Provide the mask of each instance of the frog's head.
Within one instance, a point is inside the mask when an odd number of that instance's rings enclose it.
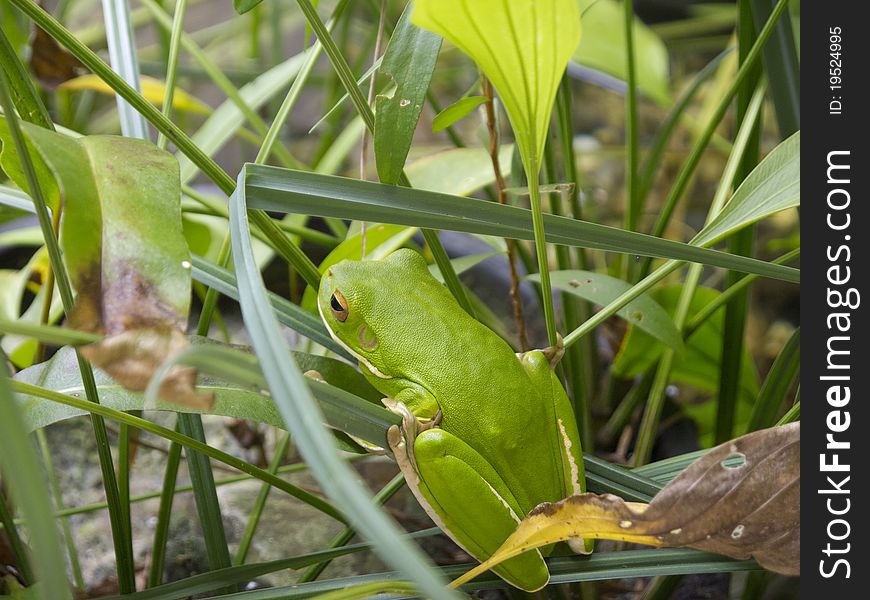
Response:
[[[428,285],[427,279],[438,285],[429,273],[424,259],[415,251],[404,249],[393,253],[383,260],[371,261],[344,260],[328,268],[321,280],[318,295],[318,311],[332,337],[378,377],[391,378],[382,372],[390,363],[389,356],[400,348],[383,348],[384,336],[396,333],[420,315],[408,304],[414,294],[413,286]]]

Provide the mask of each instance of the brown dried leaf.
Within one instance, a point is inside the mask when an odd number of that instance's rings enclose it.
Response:
[[[31,52],[30,65],[40,83],[47,89],[52,90],[64,82],[79,76],[87,72],[86,67],[76,58],[62,47],[47,33],[40,26],[35,26],[35,32]]]
[[[544,503],[533,509],[501,547],[491,558],[450,585],[459,586],[503,561],[533,548],[576,538],[612,539],[661,547],[689,547],[742,559],[755,558],[764,568],[788,575],[800,575],[800,422],[751,433],[716,447],[692,464],[657,494],[648,505],[628,502],[614,495],[585,494],[572,496],[556,503]]]
[[[189,346],[186,336],[177,329],[153,327],[138,329],[130,329],[106,338],[101,342],[79,348],[81,353],[96,366],[110,374],[112,378],[125,388],[136,391],[144,391],[154,373],[166,359],[175,355]],[[195,390],[196,371],[190,367],[173,366],[161,382],[159,393],[162,398],[175,403],[203,410],[211,408],[214,400],[214,395],[200,393]]]

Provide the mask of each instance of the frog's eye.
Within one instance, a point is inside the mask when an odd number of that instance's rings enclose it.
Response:
[[[339,291],[335,291],[330,300],[330,308],[333,314],[338,321],[342,322],[346,321],[348,314],[348,309],[346,300]]]

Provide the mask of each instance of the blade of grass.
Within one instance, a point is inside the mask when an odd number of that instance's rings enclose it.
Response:
[[[245,171],[240,174],[236,193],[230,198],[230,209],[233,255],[237,273],[244,285],[240,285],[240,303],[243,316],[275,402],[299,448],[326,493],[341,507],[353,526],[372,542],[377,552],[390,564],[394,565],[426,594],[434,598],[451,598],[455,596],[444,587],[444,580],[436,575],[418,549],[405,539],[395,523],[372,505],[369,495],[348,467],[337,456],[330,436],[322,426],[323,418],[298,369],[291,357],[267,298],[265,288],[252,253],[245,198]]]
[[[53,129],[53,124],[46,108],[36,91],[29,73],[19,59],[17,54],[8,39],[5,32],[0,29],[0,67],[5,70],[15,105],[22,119],[48,129]]]
[[[404,477],[400,472],[376,494],[373,499],[377,505],[383,505],[405,485]],[[330,564],[331,560],[326,560],[312,565],[298,578],[297,583],[300,584],[316,580],[319,576],[326,568]],[[356,534],[355,530],[349,527],[338,534],[330,543],[327,549],[333,549],[342,547],[347,545]]]
[[[238,549],[231,563],[236,566],[244,564],[271,488],[268,484],[262,483],[259,491],[249,515],[247,525],[239,543]],[[290,434],[284,432],[274,450],[273,456],[266,470],[271,473],[276,473],[285,457],[290,444]]]
[[[343,517],[331,504],[247,462],[180,433],[126,413],[75,397],[45,389],[19,381],[13,381],[12,386],[16,392],[42,398],[70,406],[89,413],[108,418],[119,423],[124,423],[168,440],[177,442],[187,448],[197,451],[223,463],[266,482],[300,500],[320,511],[344,523]]]
[[[517,239],[533,239],[530,210],[518,207],[424,191],[265,166],[247,165],[246,180],[249,206],[265,210],[324,216],[342,216],[354,219],[486,234]],[[548,242],[620,252],[673,258],[765,275],[793,282],[799,281],[799,271],[755,259],[733,256],[705,248],[563,217],[544,214]]]
[[[595,395],[598,369],[598,355],[594,339],[590,337],[581,339],[579,346],[566,350],[566,358],[570,368],[571,388],[575,414],[581,434],[581,440],[587,451],[592,452],[595,440],[591,433],[591,406]],[[575,184],[568,194],[568,204],[570,208],[570,216],[580,221],[583,217],[579,199],[581,184],[574,148],[573,131],[574,133],[571,81],[566,73],[561,81],[555,104],[558,138],[560,146],[564,181]],[[587,301],[573,298],[564,304],[565,330],[572,330],[588,319],[592,313],[592,305]],[[574,250],[574,259],[579,269],[588,269],[585,249],[577,246]]]
[[[27,182],[49,257],[66,316],[71,313],[74,301],[70,279],[62,260],[59,244],[55,236],[45,199],[35,173],[34,167],[25,143],[9,92],[5,70],[0,69],[0,99]],[[105,424],[99,416],[92,416],[92,421],[106,497],[108,501],[114,548],[118,567],[119,586],[123,592],[135,591],[134,564],[131,539],[124,519],[125,509],[120,503],[119,490]],[[98,403],[99,399],[91,366],[81,355],[76,354],[88,402]]]
[[[780,135],[783,139],[800,129],[800,66],[790,17],[778,20],[769,44],[764,49],[763,58],[766,76],[769,81]],[[752,0],[752,14],[759,29],[763,26],[774,7],[772,0]]]
[[[638,132],[638,117],[634,33],[634,17],[633,0],[623,0],[622,4],[625,35],[626,69],[626,126],[625,205],[624,228],[629,231],[636,231],[642,209],[641,198],[638,192],[639,153]],[[630,270],[630,262],[626,262],[626,273]]]
[[[777,21],[788,5],[788,0],[779,0],[770,17],[762,28],[733,79],[728,89],[720,100],[713,114],[696,140],[674,183],[656,222],[651,232],[656,237],[661,236],[668,224],[673,211],[684,192],[708,144],[732,100],[754,67],[760,56],[765,43],[770,36]],[[640,275],[645,276],[649,271],[651,261],[645,260]]]
[[[102,0],[103,12],[110,62],[115,71],[137,92],[141,92],[139,68],[133,31],[130,21],[130,12],[127,0]],[[142,139],[150,139],[145,119],[125,100],[120,96],[116,98],[122,134],[127,137]]]
[[[695,75],[690,83],[669,112],[667,117],[658,130],[640,170],[638,189],[638,194],[642,201],[641,210],[651,187],[656,170],[662,165],[662,158],[668,143],[690,104],[701,87],[717,69],[722,61],[733,49],[728,48],[720,53]]]
[[[61,600],[71,599],[71,591],[66,576],[66,565],[61,553],[48,493],[41,477],[37,476],[42,470],[22,422],[5,369],[0,369],[0,406],[4,415],[0,422],[0,438],[2,445],[0,456],[0,470],[14,502],[22,511],[30,532],[30,542],[33,546],[35,561],[33,568],[43,588],[43,597]],[[1,83],[5,86],[5,75]]]
[[[176,489],[178,469],[180,464],[182,446],[176,442],[172,442],[166,458],[166,468],[164,472],[163,484],[159,493],[160,501],[157,513],[157,518],[151,552],[151,561],[148,578],[147,588],[153,588],[161,584],[164,569],[166,553],[166,545],[169,534],[169,528],[173,502],[176,491],[181,491]],[[137,499],[131,498],[131,503]],[[192,491],[194,486],[189,486]]]
[[[716,418],[714,434],[714,444],[718,445],[734,437],[734,425],[738,403],[744,350],[744,336],[749,305],[748,289],[733,295],[726,305],[723,327],[721,363],[716,409]],[[744,62],[754,40],[754,28],[749,3],[738,4],[738,29],[737,33],[739,60]],[[761,119],[759,119],[741,160],[735,178],[735,186],[744,181],[758,162],[761,127]],[[750,102],[753,89],[762,75],[759,63],[746,77],[737,94],[737,126],[743,123]],[[733,254],[752,256],[754,248],[754,226],[750,225],[729,238],[728,249]],[[730,272],[726,276],[726,288],[732,287],[746,275]]]
[[[232,563],[228,547],[210,461],[206,455],[190,449],[186,453],[189,474],[193,488],[194,497],[210,567],[214,570],[229,567]],[[206,443],[201,417],[193,414],[178,413],[178,431],[183,434],[204,444]]]
[[[161,44],[165,43],[167,51],[166,62],[165,93],[162,105],[162,112],[167,119],[171,120],[173,109],[173,100],[175,89],[175,83],[178,71],[178,60],[181,41],[184,31],[184,23],[187,6],[187,0],[177,0],[175,7],[171,32],[167,35],[166,31],[160,31]],[[157,141],[157,146],[162,149],[166,149],[167,139],[164,133],[159,133]]]
[[[32,569],[28,552],[21,539],[11,511],[10,510],[5,495],[0,495],[0,523],[3,527],[9,547],[12,553],[11,557],[26,587],[32,585],[36,580]],[[6,378],[5,374],[0,377]]]
[[[649,461],[657,434],[665,397],[665,390],[669,381],[675,355],[672,349],[666,347],[658,363],[650,392],[639,429],[633,462],[637,467]],[[747,108],[746,115],[736,136],[732,151],[709,209],[706,222],[712,222],[724,206],[743,158],[743,154],[753,135],[764,97],[764,84],[759,84]],[[674,317],[674,321],[679,330],[684,330],[692,298],[701,276],[701,265],[695,264],[690,266],[683,285]]]
[[[753,408],[750,418],[748,428],[749,432],[773,426],[776,422],[776,415],[785,398],[787,393],[793,382],[800,366],[800,328],[797,328],[782,349],[773,364],[763,384]]]
[[[49,485],[56,511],[64,509],[63,494],[57,479],[47,438],[44,429],[36,430],[36,436],[40,450],[43,463],[45,467]],[[83,592],[86,588],[79,558],[70,524],[69,517],[61,517],[61,526],[71,568],[77,590]]]

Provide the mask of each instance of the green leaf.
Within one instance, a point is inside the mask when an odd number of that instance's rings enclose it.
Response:
[[[244,183],[250,207],[273,211],[352,219],[450,230],[527,240],[534,239],[531,210],[480,200],[345,178],[267,166],[248,164],[246,168]],[[588,222],[545,213],[544,219],[547,241],[558,244],[691,261],[775,278],[797,283],[800,279],[799,270],[793,268]]]
[[[487,98],[482,96],[471,96],[462,98],[441,111],[432,121],[432,132],[439,132],[443,130],[469,115],[474,109],[487,101]]]
[[[553,102],[563,72],[580,39],[580,16],[575,0],[421,0],[417,0],[412,20],[418,25],[437,33],[457,46],[477,63],[499,93],[511,123],[527,172],[540,167]]]
[[[685,342],[684,351],[675,357],[671,378],[671,382],[689,385],[704,392],[713,393],[717,392],[721,362],[724,311],[720,310],[704,322]],[[614,374],[627,378],[637,376],[651,367],[665,349],[664,345],[633,325],[623,341],[613,365]],[[758,375],[749,352],[744,352],[742,359],[740,390],[737,423],[744,430],[751,406],[759,391]],[[683,405],[684,411],[698,423],[703,444],[710,445],[715,424],[715,404],[711,400],[697,405]],[[678,285],[671,285],[652,292],[651,296],[672,315],[676,307],[682,288]],[[689,311],[690,317],[718,296],[719,292],[709,288],[697,287]]]
[[[414,189],[426,190],[461,196],[465,196],[495,182],[495,177],[489,152],[483,148],[458,148],[440,152],[414,160],[405,171]],[[510,144],[501,146],[499,153],[499,159],[503,174],[506,178],[511,172],[511,158],[514,146]]]
[[[553,286],[604,307],[632,287],[630,284],[620,279],[603,274],[582,270],[552,271],[551,278]],[[644,294],[629,303],[617,312],[619,316],[677,351],[683,348],[682,337],[668,313],[648,295]],[[539,274],[532,274],[525,278],[537,282],[541,281]]]
[[[189,255],[181,223],[179,167],[174,156],[143,140],[114,136],[93,136],[73,138],[21,122],[22,129],[37,159],[39,183],[65,206],[60,228],[63,258],[77,293],[76,303],[68,318],[71,328],[108,335],[102,342],[81,349],[91,362],[109,371],[119,382],[131,389],[143,390],[155,368],[167,357],[187,345],[184,335],[189,311],[191,281]],[[193,390],[194,372],[180,371],[167,379],[165,393],[180,402],[207,403],[208,399]],[[4,120],[1,130],[4,163],[11,166],[9,173],[22,189],[28,189]]]
[[[414,133],[420,117],[441,44],[441,38],[412,24],[409,18],[413,4],[409,3],[400,18],[390,40],[380,70],[395,81],[396,88],[392,96],[378,95],[375,101],[374,151],[379,179],[384,183],[397,184],[401,178]]]
[[[240,15],[245,13],[249,11],[261,3],[264,0],[233,0],[233,4],[236,11]]]
[[[95,369],[94,374],[102,405],[121,411],[141,410],[145,409],[185,413],[217,415],[250,420],[285,429],[285,424],[271,399],[260,391],[264,382],[253,355],[240,355],[236,366],[245,374],[231,377],[229,372],[224,377],[202,376],[197,388],[215,394],[215,404],[207,410],[158,400],[155,404],[147,403],[143,394],[124,389],[103,371]],[[48,361],[23,370],[16,374],[14,379],[50,390],[79,397],[84,397],[83,386],[74,351],[71,347],[63,347]],[[315,370],[331,385],[361,397],[374,404],[379,404],[382,396],[350,365],[334,359],[298,352],[292,354],[304,371]],[[34,396],[18,395],[18,401],[26,429],[32,431],[65,419],[88,414],[79,409]],[[194,338],[195,348],[226,347],[211,340]],[[318,388],[326,387],[311,383]]]
[[[22,421],[22,416],[14,397],[5,369],[0,369],[0,409],[4,417],[0,420],[0,439],[2,443],[0,454],[0,472],[12,502],[20,508],[30,532],[30,542],[34,552],[33,556],[39,559],[33,562],[44,592],[42,597],[60,600],[65,600],[72,597],[66,575],[66,562],[60,550],[61,546],[53,516],[53,510],[48,490],[42,477],[34,475],[42,473],[42,467],[36,456],[32,442],[28,437]]]
[[[584,34],[572,57],[573,61],[625,81],[627,77],[626,43],[622,4],[613,0],[578,0],[583,26]],[[634,17],[634,34],[637,87],[652,100],[663,106],[671,102],[668,53],[663,41],[639,19]]]
[[[786,209],[800,206],[800,130],[778,145],[744,180],[720,213],[693,239],[692,244],[709,246],[748,225]]]

